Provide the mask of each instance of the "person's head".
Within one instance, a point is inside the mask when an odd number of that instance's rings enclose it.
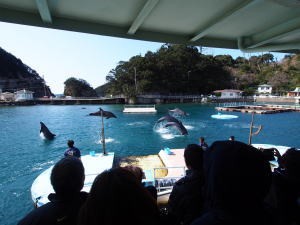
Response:
[[[187,145],[184,151],[184,157],[186,166],[190,169],[195,170],[202,171],[203,169],[203,148],[196,144],[190,144],[188,145]]]
[[[296,179],[300,180],[300,150],[298,150],[294,148],[290,148],[282,155],[281,162],[282,166],[285,168],[286,172],[286,174],[292,178],[296,178]]]
[[[78,224],[83,225],[109,224],[112,225],[126,224],[139,225],[150,225],[158,223],[158,210],[155,201],[149,193],[136,178],[133,173],[123,168],[116,168],[105,171],[96,177],[91,188],[89,196],[87,200],[81,209],[78,220]]]
[[[58,195],[65,198],[71,197],[80,192],[83,187],[85,177],[83,164],[82,163],[78,158],[74,157],[65,157],[67,158],[63,158],[55,164],[52,170],[50,178],[53,188],[57,195]]]
[[[220,208],[224,210],[235,210],[240,212],[247,212],[249,208],[259,209],[265,196],[269,190],[272,176],[269,162],[264,157],[261,151],[251,146],[241,142],[235,141],[216,141],[206,150],[204,162],[205,190],[205,196],[208,208]]]
[[[143,171],[140,167],[136,166],[128,165],[130,166],[126,166],[123,168],[129,171],[137,178],[139,182],[142,182],[142,179],[146,178],[145,177],[145,175]]]
[[[70,148],[74,146],[74,141],[72,140],[68,140],[67,144],[69,148],[70,146]]]
[[[230,141],[234,141],[235,139],[235,137],[234,136],[230,136],[229,139]]]
[[[204,137],[200,137],[199,139],[200,143],[204,143],[205,140]]]

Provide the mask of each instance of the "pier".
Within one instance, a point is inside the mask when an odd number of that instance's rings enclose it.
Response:
[[[1,105],[6,106],[19,106],[38,105],[77,105],[96,104],[96,105],[103,104],[124,104],[126,99],[122,98],[85,98],[79,97],[81,98],[72,97],[74,98],[39,98],[31,100],[21,101],[4,101],[0,102],[0,107]]]
[[[271,105],[265,104],[267,105],[246,105],[238,106],[216,107],[216,110],[219,111],[238,112],[247,113],[266,114],[270,114],[288,112],[300,112],[300,105]]]

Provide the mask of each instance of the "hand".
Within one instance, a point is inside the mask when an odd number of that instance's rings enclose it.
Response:
[[[275,148],[273,148],[274,157],[275,155],[277,158],[281,158],[281,155],[279,151]]]

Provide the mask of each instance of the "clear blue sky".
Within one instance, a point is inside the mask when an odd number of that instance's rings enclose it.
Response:
[[[64,81],[71,76],[86,80],[91,86],[95,88],[105,83],[105,78],[109,71],[115,67],[119,61],[127,61],[133,56],[141,54],[142,56],[148,51],[157,51],[163,43],[140,41],[118,38],[65,31],[50,29],[27,26],[0,22],[1,37],[0,38],[0,47],[14,55],[27,65],[38,72],[40,76],[43,76],[53,93],[58,94],[63,93],[64,85]],[[249,54],[244,54],[238,50],[210,48],[205,48],[203,53],[212,55],[229,54],[235,59],[237,56],[249,57]],[[281,60],[285,54],[273,54],[277,60]]]

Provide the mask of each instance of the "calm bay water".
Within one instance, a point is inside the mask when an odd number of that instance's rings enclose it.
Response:
[[[39,106],[17,107],[0,107],[0,169],[0,220],[2,225],[13,225],[28,212],[33,208],[30,193],[30,188],[33,181],[39,174],[61,158],[66,148],[67,139],[73,139],[83,155],[92,150],[101,151],[100,139],[101,117],[86,116],[91,112],[98,111],[98,106],[92,105],[77,105],[75,106]],[[183,148],[190,143],[197,143],[200,136],[204,136],[209,145],[216,140],[227,140],[229,136],[234,135],[236,139],[244,142],[248,142],[249,126],[251,119],[251,114],[233,113],[223,113],[240,116],[236,119],[228,120],[214,120],[210,116],[217,113],[214,109],[215,105],[185,104],[157,105],[158,114],[122,114],[123,105],[103,105],[103,109],[115,113],[118,118],[113,118],[105,121],[106,150],[115,152],[116,156],[140,155],[157,154],[159,150],[165,147],[174,148]],[[253,143],[264,143],[300,147],[299,127],[300,121],[300,113],[280,113],[282,114],[255,115],[255,125],[263,125],[263,129],[259,135],[253,137]],[[167,110],[178,107],[189,113],[189,117],[180,118],[190,134],[182,137],[174,128],[167,129],[154,125],[158,119],[166,114]],[[52,141],[44,141],[39,135],[40,121],[44,122],[51,131],[58,136]]]

